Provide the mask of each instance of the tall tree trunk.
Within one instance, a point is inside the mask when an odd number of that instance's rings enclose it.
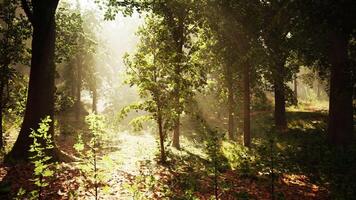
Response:
[[[166,161],[165,149],[164,144],[164,140],[165,138],[163,130],[163,126],[162,113],[160,108],[160,104],[159,103],[157,104],[158,108],[158,121],[157,119],[159,133],[160,141],[160,159],[161,163],[165,163]]]
[[[235,132],[235,107],[233,95],[233,90],[231,86],[228,91],[228,110],[229,114],[228,125],[228,135],[230,140],[234,140]]]
[[[7,75],[5,75],[5,66],[3,66],[0,79],[1,79],[0,86],[0,90],[1,94],[0,99],[0,148],[1,150],[4,146],[3,131],[3,109],[5,104],[4,100],[5,102],[4,96],[5,98],[5,90],[4,92],[5,87],[5,83]]]
[[[176,149],[180,149],[180,142],[179,138],[180,134],[180,122],[181,108],[182,106],[180,100],[181,90],[180,92],[181,86],[181,65],[183,53],[184,37],[184,21],[182,17],[180,17],[178,22],[178,26],[174,31],[174,37],[173,35],[176,45],[176,53],[177,51],[176,60],[175,71],[176,81],[175,96],[176,108],[176,113],[175,126],[173,132],[173,137],[172,146],[176,148]]]
[[[82,80],[82,74],[81,65],[81,61],[80,56],[82,55],[78,55],[77,58],[77,72],[76,89],[76,94],[75,111],[75,118],[78,123],[80,121],[81,113],[81,98]]]
[[[318,73],[315,69],[314,76],[315,81],[314,84],[314,89],[316,89],[316,94],[318,99],[320,98],[321,94],[320,87],[320,83]]]
[[[331,70],[330,89],[329,115],[328,130],[328,137],[330,142],[336,145],[341,146],[345,146],[353,141],[353,107],[352,103],[353,93],[352,84],[351,67],[348,62],[348,37],[341,34],[334,33],[332,37],[330,53]]]
[[[180,132],[180,114],[177,114],[175,121],[175,124],[173,132],[172,145],[174,148],[179,149],[180,149],[180,138],[179,140]]]
[[[321,85],[318,79],[317,84],[317,98],[320,99],[321,95]]]
[[[284,79],[284,75],[283,77],[284,71],[284,61],[277,66],[276,74],[275,72],[274,77],[274,83],[275,103],[275,109],[274,113],[275,125],[277,131],[280,132],[284,132],[287,130],[287,126],[285,105],[285,98]]]
[[[245,64],[243,71],[243,77],[244,103],[244,144],[246,147],[250,147],[251,145],[251,141],[250,122],[250,68],[249,64]]]
[[[177,78],[176,82],[175,95],[175,100],[174,98],[175,104],[175,110],[176,114],[174,122],[174,126],[172,142],[172,146],[177,149],[180,149],[180,138],[179,140],[180,134],[180,119],[181,111],[180,92],[180,73],[181,75],[180,63],[177,63],[176,70],[175,71]]]
[[[55,46],[55,14],[58,3],[58,0],[47,0],[45,1],[32,1],[33,13],[29,16],[29,10],[25,13],[28,15],[33,26],[32,45],[32,53],[30,74],[29,83],[27,103],[23,123],[19,135],[12,149],[6,157],[4,161],[11,161],[12,159],[21,160],[28,160],[29,156],[29,148],[33,141],[29,136],[32,129],[34,130],[38,129],[38,125],[47,115],[53,120],[50,124],[49,134],[53,136],[54,134],[54,106],[55,74],[54,54]]]
[[[1,150],[4,146],[3,129],[3,101],[2,103],[3,98],[1,95],[0,100],[0,148]],[[2,92],[2,89],[1,90]]]
[[[297,75],[295,75],[294,78],[294,92],[295,102],[296,100],[295,104],[298,105],[298,84]]]
[[[234,140],[235,132],[235,108],[234,95],[234,91],[232,83],[233,82],[232,77],[231,66],[229,65],[230,66],[226,66],[226,81],[228,92],[228,116],[229,114],[228,121],[228,135],[230,140]]]
[[[97,91],[95,87],[92,92],[92,112],[96,114],[97,112]]]

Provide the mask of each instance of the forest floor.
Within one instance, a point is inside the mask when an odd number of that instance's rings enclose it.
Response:
[[[157,145],[155,137],[146,132],[139,133],[121,132],[112,134],[108,140],[110,141],[105,152],[110,161],[102,161],[99,165],[105,175],[105,184],[100,186],[99,195],[100,199],[114,200],[119,199],[197,199],[208,200],[214,196],[215,180],[208,169],[209,163],[207,156],[201,146],[190,139],[183,137],[181,152],[168,147],[168,163],[163,165],[157,163]],[[269,175],[254,168],[254,164],[250,161],[247,173],[241,173],[241,170],[236,170],[227,169],[221,170],[217,176],[217,193],[220,199],[224,200],[235,199],[250,199],[263,200],[272,199],[272,193],[276,199],[299,200],[318,199],[323,200],[328,198],[329,192],[325,184],[313,180],[309,173],[305,173],[301,170],[281,170],[276,166],[273,184]],[[94,199],[93,184],[85,182],[91,174],[82,174],[77,166],[77,162],[63,163],[58,165],[54,176],[49,182],[49,186],[44,188],[43,199]],[[31,179],[32,169],[30,165],[20,165],[11,167],[0,164],[0,199],[13,199],[20,188],[30,191],[34,189]],[[308,129],[312,129],[318,126],[319,122],[325,118],[325,113],[297,112],[292,111],[288,116],[290,121],[291,134],[299,134],[298,138],[307,136]],[[57,141],[62,150],[74,154],[73,146],[75,141],[73,137],[68,136]],[[254,120],[256,124],[265,124],[269,117],[262,113],[262,118]],[[291,168],[296,168],[297,165],[303,165],[303,161],[296,161]],[[276,145],[284,146],[283,141]],[[264,129],[260,127],[253,131]],[[303,128],[305,133],[300,135]],[[294,145],[295,149],[301,148]],[[276,151],[276,156],[281,154]]]
[[[118,145],[116,150],[108,154],[116,166],[106,171],[108,177],[107,182],[110,187],[109,191],[99,193],[100,198],[110,200],[120,199],[124,200],[135,199],[195,199],[209,199],[214,195],[212,182],[212,177],[202,177],[205,173],[197,170],[200,164],[194,163],[201,159],[204,163],[204,159],[184,149],[181,151],[186,151],[183,156],[177,151],[173,152],[183,157],[189,154],[191,155],[181,160],[171,160],[166,166],[158,165],[155,161],[155,153],[156,143],[154,137],[147,133],[130,135],[127,131],[119,134],[117,141],[112,141]],[[219,188],[219,197],[224,200],[235,199],[271,199],[271,193],[270,180],[264,177],[248,177],[240,176],[236,171],[228,170],[219,175],[219,181],[221,185]],[[93,193],[93,189],[80,189],[81,180],[81,175],[77,168],[75,163],[64,163],[59,165],[59,169],[44,192],[45,199],[94,199]],[[294,174],[282,174],[275,183],[275,191],[276,197],[283,195],[285,199],[295,200],[300,199],[325,199],[327,194],[323,188],[311,183],[306,176]],[[1,166],[0,169],[0,199],[11,199],[17,192],[20,187],[30,191],[34,189],[30,181],[32,172],[32,168],[28,165],[20,165],[12,167]],[[75,193],[80,190],[83,193]],[[175,166],[180,166],[176,169],[175,170]]]

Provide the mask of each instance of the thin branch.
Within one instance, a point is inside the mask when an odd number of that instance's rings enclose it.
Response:
[[[26,1],[28,0],[21,0],[21,5],[26,15],[31,23],[33,23],[33,14],[30,7],[28,2]]]

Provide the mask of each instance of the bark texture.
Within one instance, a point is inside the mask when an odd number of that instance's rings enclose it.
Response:
[[[343,146],[347,145],[353,141],[354,134],[353,133],[353,104],[352,106],[353,94],[352,71],[348,61],[348,37],[341,34],[334,33],[331,38],[330,57],[331,68],[330,91],[329,113],[328,128],[328,137],[330,142],[334,144],[339,146]]]
[[[285,108],[286,105],[285,100],[284,77],[284,62],[280,62],[282,63],[278,64],[277,69],[274,75],[274,83],[275,103],[275,109],[274,113],[275,125],[277,131],[280,132],[285,132],[287,129],[286,111]]]

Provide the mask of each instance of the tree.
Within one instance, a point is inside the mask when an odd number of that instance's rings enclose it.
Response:
[[[76,9],[71,8],[69,4],[62,4],[59,8],[57,14],[57,21],[58,27],[57,31],[56,54],[56,63],[63,63],[57,68],[60,78],[59,80],[60,84],[58,89],[61,94],[74,101],[74,104],[69,106],[74,106],[73,110],[76,120],[79,120],[82,112],[81,93],[83,89],[87,89],[91,91],[93,95],[93,108],[97,107],[96,106],[97,97],[96,90],[99,84],[95,67],[95,61],[94,59],[97,45],[97,38],[95,33],[98,29],[99,25],[96,24],[97,20],[93,16],[93,11],[89,10],[82,11],[81,12],[79,2]],[[92,23],[87,21],[94,21]]]
[[[185,99],[189,99],[193,96],[192,91],[193,88],[198,88],[201,84],[200,80],[202,80],[200,73],[195,73],[196,69],[193,63],[189,62],[191,56],[194,52],[194,48],[192,48],[192,41],[197,31],[196,26],[197,21],[193,13],[193,11],[196,5],[192,0],[188,0],[186,1],[169,1],[154,3],[153,6],[152,12],[162,17],[164,22],[169,30],[169,34],[173,42],[172,51],[174,52],[173,56],[174,74],[172,77],[174,81],[174,98],[175,103],[174,109],[175,117],[172,143],[173,147],[180,149],[180,144],[179,140],[180,132],[180,121],[181,115],[185,108]]]
[[[246,146],[250,146],[251,141],[250,124],[250,118],[251,84],[251,80],[257,81],[257,76],[251,79],[251,74],[256,75],[250,71],[256,70],[260,63],[252,61],[254,60],[261,61],[253,58],[256,56],[262,57],[258,53],[262,48],[262,44],[260,39],[260,27],[261,23],[260,16],[261,11],[260,9],[261,3],[256,1],[241,2],[231,1],[217,1],[212,3],[208,4],[207,17],[211,28],[217,39],[222,45],[218,48],[218,52],[223,54],[220,57],[231,59],[230,63],[233,63],[232,67],[240,74],[237,78],[236,81],[242,94],[241,100],[243,104],[243,118],[244,123],[243,127],[244,133],[244,142]],[[217,10],[214,14],[210,16],[210,11]],[[230,76],[232,75],[230,70],[227,75]],[[251,67],[251,65],[256,65],[256,67]],[[253,18],[246,16],[251,16],[254,15]]]
[[[330,68],[330,95],[329,108],[328,137],[330,142],[339,146],[344,146],[352,142],[354,137],[353,128],[353,105],[352,107],[354,81],[352,75],[355,71],[354,63],[350,54],[351,41],[354,36],[356,28],[355,16],[356,5],[353,0],[339,1],[333,1],[310,1],[307,6],[304,1],[296,1],[295,4],[298,11],[294,20],[295,28],[293,31],[294,37],[300,44],[298,49],[310,62],[317,61],[321,62],[326,67]]]
[[[190,99],[193,95],[193,90],[203,86],[202,81],[204,77],[201,72],[205,69],[196,67],[195,63],[190,62],[191,60],[191,56],[195,50],[192,45],[197,33],[198,27],[199,19],[196,15],[196,11],[200,9],[200,5],[198,1],[186,0],[162,1],[137,1],[128,1],[116,2],[110,1],[107,3],[108,9],[105,16],[109,19],[113,19],[116,13],[120,11],[122,7],[126,8],[123,14],[131,14],[135,8],[139,11],[146,11],[162,17],[163,21],[168,29],[169,40],[173,41],[170,51],[175,52],[172,56],[173,59],[170,63],[175,66],[174,74],[170,74],[174,81],[175,94],[173,98],[175,99],[174,110],[175,127],[173,131],[172,145],[179,150],[180,146],[179,140],[180,132],[180,118],[186,107],[186,99]],[[203,69],[200,72],[199,69]]]
[[[27,2],[26,0],[22,0],[21,3],[22,7],[31,23],[33,29],[32,38],[32,50],[31,67],[28,94],[26,108],[23,123],[18,137],[12,149],[4,160],[9,161],[13,159],[20,160],[28,160],[29,156],[28,152],[29,148],[32,143],[32,140],[29,136],[32,130],[37,130],[39,122],[47,116],[53,119],[54,115],[55,70],[54,57],[56,36],[55,35],[56,26],[55,19],[55,15],[59,0],[35,1]],[[53,136],[54,130],[54,119],[50,124],[49,134]],[[54,155],[54,150],[51,151]]]
[[[137,33],[140,37],[140,43],[136,53],[131,56],[127,55],[125,59],[126,66],[128,67],[127,73],[129,76],[128,84],[138,86],[140,96],[146,100],[142,103],[128,108],[141,109],[151,113],[151,118],[155,120],[158,128],[160,149],[160,161],[164,163],[166,159],[165,147],[166,133],[173,128],[174,118],[174,114],[172,114],[172,107],[173,107],[171,99],[174,95],[174,80],[169,78],[174,71],[174,67],[171,66],[173,52],[169,50],[172,44],[168,38],[169,36],[169,32],[162,18],[158,16],[153,15],[147,17],[145,26]]]
[[[220,90],[224,91],[223,98],[224,103],[227,103],[228,115],[228,126],[227,130],[229,139],[234,140],[236,136],[236,128],[237,110],[238,93],[237,93],[240,88],[238,84],[237,84],[239,77],[238,71],[236,65],[236,59],[238,55],[236,51],[234,51],[234,47],[229,39],[226,38],[223,33],[219,32],[219,30],[215,30],[214,31],[212,27],[208,28],[204,31],[212,33],[206,33],[208,36],[206,40],[209,40],[213,42],[208,42],[208,47],[211,52],[211,56],[214,60],[213,61],[214,67],[211,67],[211,73],[214,74],[214,78],[217,82],[221,82],[220,86],[223,86]],[[208,64],[209,60],[207,58],[204,62]],[[216,25],[210,24],[211,27]]]
[[[4,0],[0,5],[0,46],[2,47],[0,50],[0,94],[1,92],[0,103],[0,148],[3,148],[4,143],[3,140],[3,121],[4,109],[8,107],[11,99],[12,88],[11,79],[15,80],[15,77],[19,75],[17,71],[12,67],[19,64],[25,64],[27,60],[27,54],[26,39],[31,35],[31,30],[27,21],[22,14],[19,14],[16,10],[19,6],[19,2],[10,0]]]
[[[291,46],[290,33],[292,25],[293,12],[293,8],[289,1],[271,1],[267,3],[264,3],[262,11],[263,15],[262,37],[267,50],[270,61],[271,81],[273,85],[275,101],[275,106],[274,117],[276,130],[279,132],[284,132],[287,130],[286,107],[286,92],[287,88],[285,84],[289,79],[291,71],[286,68],[286,62],[292,49]]]

